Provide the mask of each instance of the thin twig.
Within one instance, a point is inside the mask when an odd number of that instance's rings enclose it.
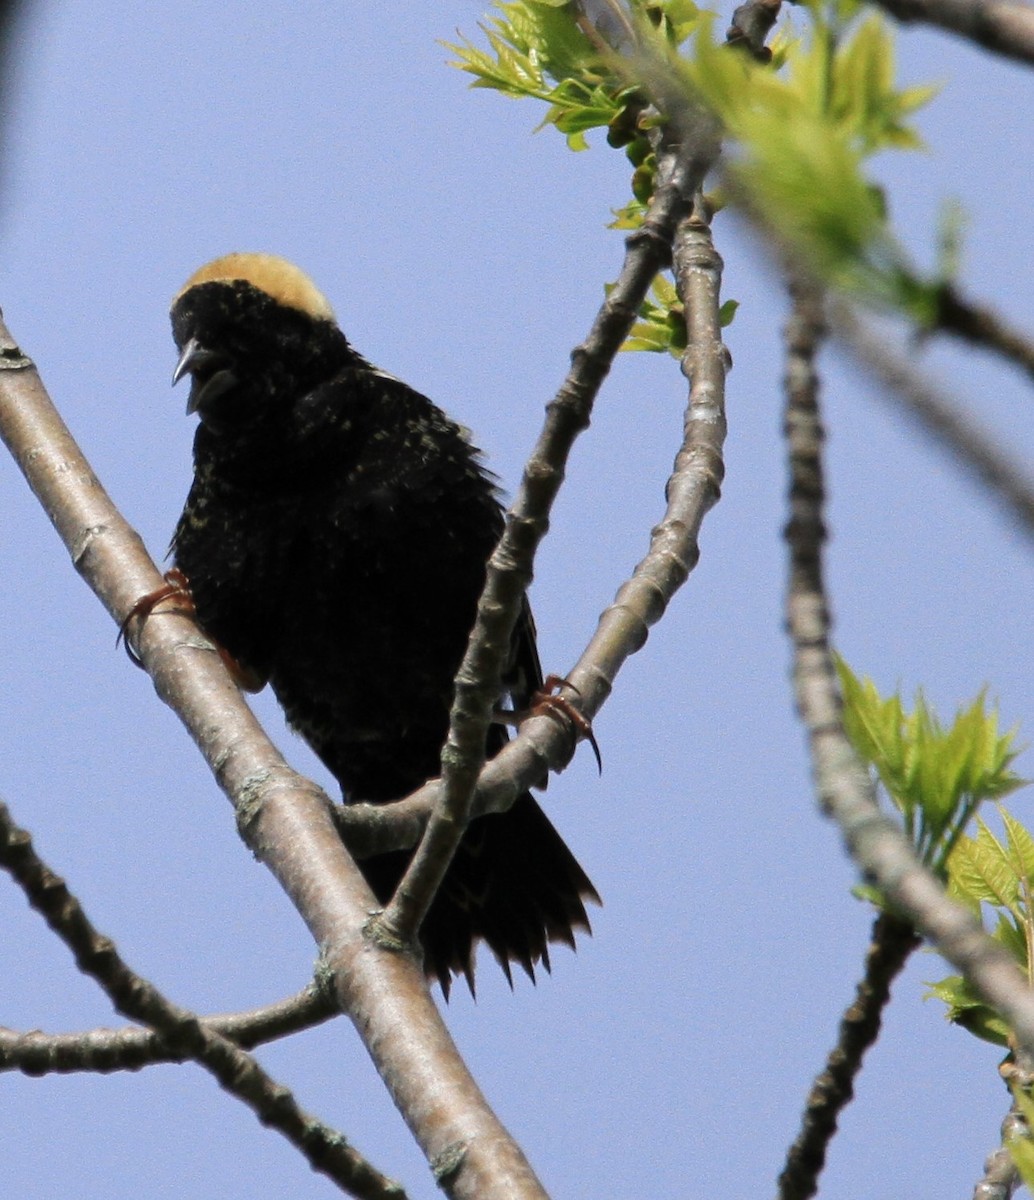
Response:
[[[567,677],[579,687],[578,706],[590,718],[598,712],[622,663],[643,645],[649,625],[658,618],[699,557],[695,539],[705,512],[716,501],[721,478],[721,442],[696,436],[712,421],[699,393],[687,439],[667,492],[672,502],[632,580],[623,585],[614,604],[603,614],[591,644]],[[482,768],[469,808],[471,818],[508,809],[522,793],[552,770],[564,769],[572,755],[570,741],[555,721],[530,720],[521,725],[520,735]],[[358,858],[416,845],[441,795],[441,780],[431,780],[408,797],[390,804],[336,806],[333,815],[343,839]],[[750,0],[735,11],[727,37],[731,44],[745,40],[754,54],[764,52],[764,38],[777,14],[781,0]],[[709,218],[704,214],[704,226],[693,226],[709,276],[690,271],[683,274],[683,283],[691,279],[697,321],[716,304],[722,264],[710,243]],[[713,164],[719,149],[714,122],[683,100],[676,106],[680,140],[700,144],[702,165]],[[700,361],[721,359],[722,380],[727,365],[724,348],[717,357],[714,348],[722,345],[716,307],[708,321],[719,333],[715,336],[701,325],[687,351]],[[651,79],[664,103],[674,95],[666,64],[652,63]],[[705,465],[699,474],[701,451],[708,440],[718,469]],[[582,680],[596,676],[598,686],[591,696],[582,691]],[[704,488],[685,483],[695,475]],[[678,563],[674,574],[661,565]]]
[[[945,332],[1006,358],[1034,378],[1034,339],[1011,326],[993,310],[968,300],[951,285],[940,288],[935,326],[940,331]]]
[[[6,806],[0,802],[0,864],[22,888],[31,906],[39,912],[72,952],[79,968],[102,988],[118,1011],[153,1028],[174,1051],[204,1067],[228,1093],[249,1106],[263,1124],[277,1130],[303,1154],[313,1169],[330,1177],[341,1189],[363,1200],[404,1200],[404,1193],[398,1184],[384,1176],[346,1142],[345,1137],[301,1109],[290,1090],[267,1075],[254,1058],[220,1034],[204,1026],[196,1014],[171,1003],[153,985],[129,969],[110,940],[97,932],[62,879],[52,872],[36,854],[28,834],[13,823]]]
[[[881,914],[874,923],[871,942],[866,958],[864,975],[857,987],[855,999],[841,1019],[837,1044],[830,1053],[823,1071],[816,1077],[806,1103],[799,1133],[788,1152],[785,1167],[779,1178],[778,1200],[806,1200],[817,1193],[819,1176],[824,1166],[829,1145],[836,1131],[839,1115],[853,1097],[855,1080],[860,1072],[864,1055],[875,1042],[880,1032],[882,1012],[890,998],[890,987],[920,942],[912,926],[889,914]]]
[[[155,1030],[131,1026],[118,1029],[98,1028],[74,1033],[48,1034],[38,1030],[22,1032],[0,1027],[0,1072],[14,1070],[33,1076],[55,1073],[87,1072],[106,1073],[124,1070],[136,1070],[155,1063],[186,1061],[190,1056],[171,1046]],[[225,1037],[244,1050],[314,1027],[338,1015],[340,1011],[332,994],[316,984],[311,984],[300,993],[279,1002],[246,1011],[199,1017],[202,1027]]]
[[[1013,0],[876,0],[885,9],[902,22],[921,22],[944,28],[1002,56],[1034,64],[1034,9],[1028,3],[1018,3]]]
[[[1009,1200],[1022,1182],[1014,1160],[1008,1148],[1008,1143],[1018,1138],[1029,1136],[1030,1132],[1027,1124],[1014,1101],[1002,1122],[1001,1131],[1001,1143],[988,1157],[985,1163],[983,1176],[974,1187],[973,1200]]]
[[[674,230],[710,164],[710,149],[703,155],[691,141],[684,152],[670,152],[662,167],[659,186],[642,227],[629,237],[624,267],[602,306],[585,341],[572,352],[572,369],[547,409],[544,428],[526,466],[518,493],[508,514],[505,531],[488,564],[486,582],[464,659],[458,672],[449,735],[442,753],[442,790],[422,840],[406,874],[378,923],[385,936],[406,943],[413,941],[469,820],[488,730],[499,695],[501,675],[524,594],[531,580],[534,554],[547,529],[550,509],[564,477],[565,463],[576,436],[588,426],[594,400],[655,276],[670,260]]]
[[[898,352],[844,301],[835,301],[829,307],[831,331],[855,360],[884,385],[882,394],[920,424],[923,430],[949,450],[955,463],[976,478],[1008,513],[1019,521],[1019,526],[1028,537],[1034,536],[1034,479],[962,409]]]

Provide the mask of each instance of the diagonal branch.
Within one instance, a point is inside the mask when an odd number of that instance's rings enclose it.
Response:
[[[1010,0],[875,0],[887,11],[902,22],[920,22],[941,27],[1007,58],[1034,64],[1034,9],[1031,5]]]
[[[401,1187],[376,1170],[335,1131],[300,1108],[290,1090],[267,1075],[254,1058],[220,1034],[204,1026],[195,1014],[169,1002],[154,986],[131,970],[121,959],[112,941],[97,932],[64,882],[45,865],[34,850],[29,835],[15,825],[5,805],[0,802],[0,864],[22,888],[31,906],[43,915],[51,929],[68,945],[81,971],[95,980],[120,1012],[153,1028],[176,1054],[196,1062],[214,1076],[226,1091],[247,1105],[264,1125],[276,1129],[301,1152],[313,1168],[334,1180],[342,1189],[362,1200],[405,1200]]]
[[[935,329],[950,334],[1008,360],[1034,379],[1034,339],[1012,326],[993,309],[969,300],[949,284],[939,290]]]
[[[918,423],[926,433],[949,450],[955,463],[976,478],[1010,515],[1018,520],[1020,528],[1029,537],[1034,535],[1034,479],[979,425],[934,383],[919,371],[846,302],[836,300],[829,307],[830,329],[854,360],[882,384],[884,395]]]
[[[1015,1160],[1010,1150],[1010,1143],[1022,1139],[1029,1139],[1031,1132],[1016,1094],[1030,1095],[1034,1080],[1030,1058],[1021,1052],[1009,1056],[1000,1068],[1000,1073],[1013,1093],[1012,1102],[1002,1122],[1000,1132],[1001,1143],[987,1158],[984,1165],[984,1174],[974,1188],[973,1200],[1009,1200],[1022,1182]]]
[[[881,914],[875,921],[863,977],[858,984],[854,1001],[844,1013],[839,1026],[837,1044],[829,1054],[824,1069],[815,1079],[806,1102],[799,1133],[787,1154],[786,1163],[778,1182],[778,1200],[806,1200],[818,1192],[818,1181],[841,1112],[853,1098],[855,1080],[861,1070],[863,1057],[879,1036],[883,1010],[889,1002],[891,986],[920,942],[912,926],[888,914]]]
[[[670,259],[674,229],[712,161],[713,142],[703,138],[704,152],[691,140],[680,154],[669,151],[662,165],[658,189],[642,227],[629,237],[623,269],[601,308],[586,340],[572,352],[572,369],[548,408],[543,430],[528,462],[502,537],[491,558],[475,624],[457,678],[449,735],[442,753],[443,776],[440,795],[411,865],[377,924],[385,937],[409,945],[415,936],[470,819],[476,786],[485,759],[484,748],[522,599],[531,579],[534,554],[547,529],[550,509],[564,477],[564,466],[576,436],[588,426],[594,399],[632,325],[651,282]]]
[[[1015,1099],[1001,1123],[1000,1144],[987,1158],[984,1165],[984,1174],[974,1188],[973,1200],[1009,1200],[1023,1183],[1009,1148],[1010,1141],[1030,1136],[1030,1131]]]
[[[119,1029],[98,1028],[74,1033],[46,1034],[38,1030],[22,1032],[0,1027],[0,1072],[14,1070],[33,1076],[55,1073],[87,1072],[106,1073],[122,1070],[136,1070],[155,1063],[186,1061],[190,1056],[174,1048],[152,1029],[129,1026]],[[248,1049],[311,1028],[340,1014],[336,1002],[326,989],[315,982],[293,997],[248,1011],[220,1014],[199,1018],[202,1027],[225,1037],[241,1048]]]
[[[767,63],[772,60],[772,52],[766,45],[766,40],[779,15],[783,0],[747,0],[734,10],[726,36],[726,43],[731,46],[738,46],[747,49],[758,62]]]
[[[596,632],[569,677],[583,698],[586,713],[594,716],[611,690],[617,673],[625,661],[645,643],[650,627],[661,618],[670,600],[699,560],[698,536],[704,517],[719,499],[724,470],[722,453],[726,432],[724,387],[729,361],[723,344],[719,314],[722,260],[713,247],[707,209],[698,199],[692,214],[679,224],[675,244],[675,275],[686,316],[688,341],[682,367],[691,383],[683,440],[665,489],[667,504],[664,516],[652,532],[648,552],[600,618]]]

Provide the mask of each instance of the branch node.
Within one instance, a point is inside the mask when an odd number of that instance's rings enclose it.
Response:
[[[465,1142],[453,1142],[432,1158],[430,1165],[436,1182],[442,1186],[461,1169],[467,1154],[467,1147]]]
[[[416,943],[401,936],[391,921],[387,920],[383,910],[378,910],[372,914],[369,920],[364,924],[362,932],[365,939],[378,948],[392,953],[418,955]]]
[[[34,368],[34,361],[23,353],[16,344],[11,343],[0,347],[0,370],[24,370]]]

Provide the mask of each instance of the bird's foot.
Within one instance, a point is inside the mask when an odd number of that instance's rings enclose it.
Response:
[[[116,643],[124,642],[127,654],[134,665],[142,668],[143,664],[130,638],[129,629],[134,622],[144,622],[153,615],[172,613],[187,617],[196,617],[196,609],[187,578],[179,568],[173,568],[164,574],[165,584],[141,597],[133,606],[121,624]],[[241,690],[249,692],[260,692],[268,680],[254,670],[241,663],[223,647],[212,641],[213,645],[234,681]],[[156,611],[164,602],[172,602],[169,607]]]
[[[135,621],[143,622],[153,615],[158,606],[167,601],[175,601],[172,606],[161,611],[192,617],[196,612],[186,576],[177,568],[173,568],[164,574],[165,583],[160,587],[146,594],[136,601],[120,625],[115,647],[123,642],[128,656],[135,665],[142,668],[143,664],[130,636],[130,628]]]
[[[565,687],[580,697],[580,691],[565,678],[551,674],[544,679],[542,687],[533,695],[527,712],[521,714],[520,719],[533,716],[548,716],[564,726],[576,740],[583,739],[589,742],[594,754],[600,774],[602,774],[602,757],[590,720],[567,699],[558,693]]]

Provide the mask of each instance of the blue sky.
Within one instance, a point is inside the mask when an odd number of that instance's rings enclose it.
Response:
[[[568,360],[621,261],[621,237],[604,226],[628,187],[625,159],[601,146],[573,156],[532,107],[468,89],[436,40],[475,31],[479,4],[179,3],[124,8],[80,0],[35,6],[23,24],[4,131],[0,305],[104,484],[159,558],[189,487],[192,424],[172,390],[167,302],[197,265],[228,250],[268,250],[293,258],[313,275],[361,352],[421,388],[472,429],[497,473],[511,487]],[[555,1196],[770,1194],[805,1093],[853,990],[872,918],[848,893],[855,875],[811,797],[803,736],[793,716],[781,612],[785,573],[779,339],[786,306],[750,236],[723,214],[714,231],[740,311],[730,331],[728,472],[722,501],[704,525],[701,563],[597,720],[604,777],[585,751],[548,792],[547,807],[606,900],[577,956],[558,950],[551,978],[510,991],[492,961],[482,961],[477,1004],[457,990],[446,1016],[479,1081]],[[0,795],[132,964],[177,1001],[203,1012],[251,1007],[303,986],[315,949],[288,901],[238,841],[230,811],[177,722],[115,646],[112,624],[79,580],[16,470],[0,466],[3,722],[0,728]],[[1032,568],[1029,543],[852,371],[826,355],[832,537],[828,569],[841,652],[885,689],[922,687],[945,716],[987,684],[1005,723],[1034,729],[1034,688],[1027,655]],[[333,1188],[194,1067],[165,1067],[109,1077],[0,1078],[4,1133],[0,1191],[19,1198],[331,1196]],[[1030,326],[1029,75],[940,35],[906,30],[899,41],[902,78],[945,85],[919,121],[929,152],[879,160],[897,229],[920,261],[930,265],[938,206],[955,196],[969,213],[964,283]],[[963,1194],[978,1176],[1006,1106],[995,1050],[946,1025],[922,984],[948,972],[921,953],[904,976],[826,1171],[826,1200]],[[546,670],[565,671],[646,545],[680,433],[685,386],[673,361],[633,354],[618,362],[572,462],[532,589]],[[349,1025],[343,1021],[260,1052],[263,1063],[419,1198],[438,1193]],[[0,885],[0,1023],[56,1031],[118,1022],[14,888]],[[1018,375],[975,352],[935,344],[915,351],[1020,457],[1034,454],[1028,396]],[[331,784],[264,695],[254,703],[292,763]],[[1011,806],[1029,822],[1029,792]]]

